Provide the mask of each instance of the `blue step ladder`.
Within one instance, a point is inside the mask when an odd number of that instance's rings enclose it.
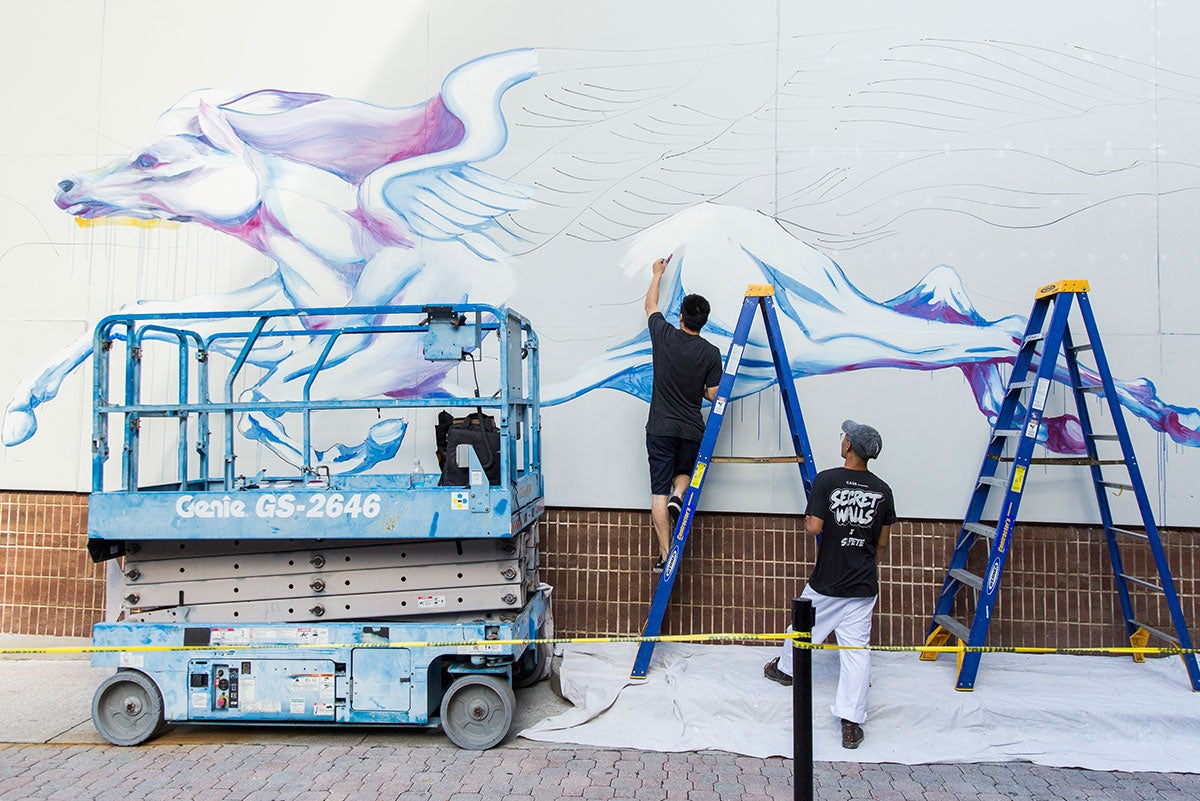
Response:
[[[1039,288],[1014,366],[927,635],[926,645],[943,647],[951,636],[971,648],[984,647],[1014,531],[1015,521],[1031,463],[1089,466],[1127,634],[1133,647],[1145,647],[1151,634],[1184,651],[1193,648],[1180,602],[1165,555],[1088,296],[1089,284],[1081,280],[1065,280]],[[1032,455],[1060,352],[1065,355],[1066,368],[1087,450],[1086,458],[1058,457],[1033,459]],[[1112,490],[1133,492],[1140,512],[1144,531],[1134,531],[1114,525],[1107,492]],[[1150,547],[1158,573],[1158,582],[1128,575],[1124,569],[1120,541]],[[1175,636],[1140,621],[1135,614],[1131,584],[1142,607],[1165,599]],[[974,690],[981,651],[960,652],[956,690]],[[1085,398],[1090,394],[1103,396],[1115,433],[1095,434]],[[973,623],[968,627],[952,616],[955,601],[965,586],[976,593]],[[1074,344],[1067,320],[1076,302],[1088,337],[1086,343]],[[986,542],[988,556],[983,576],[968,571],[968,559],[975,545]],[[1077,355],[1091,351],[1100,383],[1084,383]],[[1181,653],[1193,690],[1200,691],[1200,676],[1195,653]],[[997,520],[983,520],[991,491],[998,488],[1004,492]],[[1122,458],[1099,458],[1099,444],[1118,442]],[[1128,481],[1106,479],[1101,467],[1126,468]],[[1012,463],[1007,475],[996,476],[1002,463]],[[938,652],[922,652],[921,660],[935,661]],[[1016,442],[1010,458],[1005,456],[1006,445]],[[1133,659],[1145,661],[1140,653]]]
[[[776,313],[773,285],[764,284],[748,286],[730,344],[716,398],[712,404],[697,459],[674,530],[671,547],[658,583],[642,636],[653,637],[658,636],[690,531],[709,465],[714,462],[757,463],[793,462],[798,463],[806,499],[811,492],[815,471],[810,447]],[[796,456],[764,457],[714,457],[713,453],[739,368],[745,361],[745,351],[755,313],[760,308]],[[654,641],[642,641],[631,674],[632,679],[645,679],[654,648]]]

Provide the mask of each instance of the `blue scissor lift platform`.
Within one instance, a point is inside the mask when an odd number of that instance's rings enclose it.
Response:
[[[92,716],[99,733],[114,744],[137,745],[172,723],[440,725],[458,746],[484,750],[505,738],[514,712],[513,689],[545,675],[550,648],[522,643],[552,628],[547,588],[537,581],[537,521],[543,512],[537,339],[528,320],[510,309],[476,304],[114,315],[96,326],[92,490],[89,502],[89,552],[96,561],[121,558],[123,619],[95,626],[93,665],[118,669],[96,691]],[[473,443],[426,453],[461,464],[462,484],[438,485],[444,474],[394,470],[409,422],[440,409],[478,433]],[[440,387],[469,361],[475,393],[454,395]]]

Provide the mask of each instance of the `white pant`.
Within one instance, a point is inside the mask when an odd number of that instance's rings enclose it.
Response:
[[[812,643],[821,644],[831,632],[835,632],[838,644],[848,646],[864,646],[869,644],[873,610],[878,597],[848,598],[825,596],[806,586],[801,597],[812,602],[815,613],[815,622],[812,634]],[[862,724],[866,719],[867,696],[870,680],[870,650],[839,650],[840,673],[837,692],[831,711],[834,716]],[[793,643],[789,640],[784,642],[778,670],[789,675],[793,674]]]

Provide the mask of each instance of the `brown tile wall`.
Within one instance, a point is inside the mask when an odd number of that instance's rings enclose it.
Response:
[[[800,592],[815,555],[815,544],[803,534],[802,517],[703,513],[697,518],[662,633],[774,632],[787,625],[789,599]],[[0,633],[86,636],[103,614],[104,567],[92,564],[86,553],[86,495],[71,493],[0,492]],[[1126,644],[1102,533],[1091,527],[1022,525],[1014,541],[989,639],[990,644],[1068,647]],[[657,555],[646,511],[549,509],[542,525],[542,577],[555,587],[556,624],[561,635],[626,635],[640,631],[658,578],[649,569]],[[894,529],[892,551],[881,570],[881,596],[876,615],[874,642],[888,645],[913,645],[923,640],[959,524],[952,521],[902,521]],[[1171,530],[1162,532],[1167,555],[1194,637],[1200,620],[1200,531]],[[1128,574],[1147,578],[1155,573],[1147,548],[1126,547],[1125,566]],[[1163,603],[1136,605],[1140,620],[1163,630],[1173,629]],[[963,607],[955,615],[965,620],[971,609]]]
[[[104,566],[92,563],[86,551],[87,495],[73,493],[26,492],[0,492],[0,632],[56,636],[90,636],[92,624],[103,617],[104,597]]]
[[[803,534],[802,517],[703,513],[698,516],[664,622],[662,634],[733,632],[763,633],[782,630],[790,621],[789,600],[800,593],[815,556],[815,543]],[[1055,647],[1127,646],[1102,530],[1088,526],[1020,525],[1007,564],[988,644]],[[556,509],[549,511],[542,537],[544,579],[555,587],[556,625],[565,634],[622,635],[640,631],[658,579],[649,569],[657,556],[648,514],[640,511]],[[958,521],[901,521],[893,530],[891,551],[880,571],[881,591],[872,640],[881,645],[913,645],[923,642],[959,528]],[[1162,530],[1168,562],[1194,639],[1200,631],[1200,530]],[[1142,622],[1172,633],[1173,627],[1160,594],[1135,593],[1135,616]],[[1143,579],[1156,574],[1147,546],[1123,546],[1126,573]],[[969,623],[975,593],[963,592],[954,616]],[[983,553],[970,566],[980,574]]]

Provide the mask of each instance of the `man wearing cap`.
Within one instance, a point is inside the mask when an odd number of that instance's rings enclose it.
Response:
[[[844,465],[820,472],[815,478],[806,513],[805,532],[820,538],[816,563],[802,597],[811,600],[815,613],[812,642],[819,645],[834,631],[839,646],[864,646],[869,643],[873,612],[878,596],[877,560],[886,550],[891,525],[896,521],[892,491],[886,483],[869,471],[866,463],[880,453],[882,441],[878,430],[847,419],[842,425],[841,455]],[[866,706],[870,677],[870,650],[839,650],[840,673],[836,697],[830,711],[841,720],[843,748],[857,748],[864,738],[861,725],[866,719]],[[781,655],[764,666],[765,677],[784,685],[792,684],[793,644],[785,640]]]

